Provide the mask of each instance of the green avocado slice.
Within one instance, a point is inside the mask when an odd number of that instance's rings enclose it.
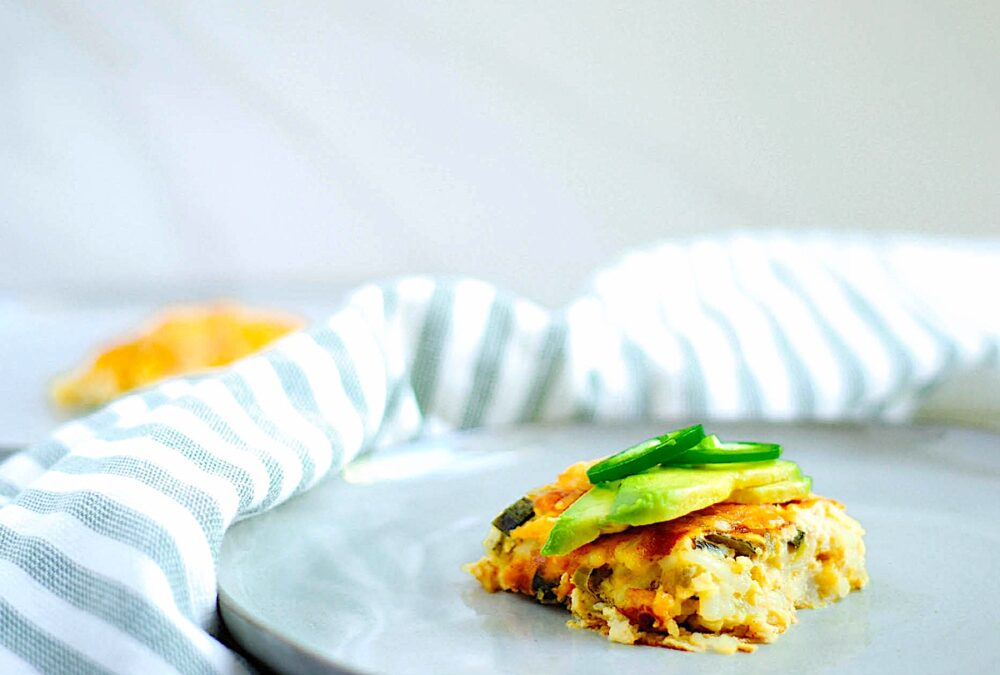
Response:
[[[776,460],[763,462],[730,464],[729,468],[736,471],[734,490],[748,488],[800,477],[802,475],[800,468],[795,462],[787,460]],[[713,465],[707,470],[715,470],[714,466],[726,466],[724,465]]]
[[[810,494],[812,483],[811,477],[800,474],[800,476],[762,485],[735,490],[725,501],[742,504],[776,504],[804,498]]]
[[[757,463],[737,463],[725,465],[706,465],[688,468],[676,467],[662,467],[628,477],[622,481],[609,518],[610,522],[628,525],[643,525],[671,520],[691,512],[726,500],[733,491],[798,477],[801,472],[795,463],[784,459]]]
[[[625,528],[618,526],[612,526],[608,520],[618,489],[618,482],[612,482],[595,486],[575,501],[556,521],[545,544],[541,550],[541,555],[563,555],[595,539],[610,530],[620,530]]]
[[[656,469],[646,473],[631,476],[623,480],[609,516],[610,521],[624,525],[635,526],[667,521],[722,501],[735,489],[735,472],[731,470],[671,469]]]
[[[619,532],[629,527],[668,521],[728,499],[736,491],[776,483],[801,479],[802,475],[797,464],[786,459],[762,462],[710,465],[657,467],[621,480],[594,486],[561,514],[554,524],[549,536],[541,551],[541,555],[564,555],[604,534]]]

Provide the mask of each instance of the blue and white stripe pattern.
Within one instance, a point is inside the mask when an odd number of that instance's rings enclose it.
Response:
[[[160,672],[211,673],[243,670],[242,662],[213,638],[216,595],[214,563],[230,524],[279,504],[363,452],[425,434],[458,428],[558,420],[616,420],[640,418],[899,419],[912,415],[936,385],[961,372],[998,373],[1000,252],[903,241],[731,236],[666,245],[632,255],[596,276],[590,292],[560,311],[549,311],[478,281],[415,278],[358,289],[333,317],[227,369],[195,378],[179,379],[121,399],[101,411],[61,427],[49,440],[5,461],[0,476],[0,672]]]

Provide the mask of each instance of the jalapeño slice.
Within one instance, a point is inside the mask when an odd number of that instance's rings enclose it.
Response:
[[[649,439],[622,451],[597,463],[588,469],[587,474],[592,484],[598,484],[620,479],[640,472],[662,463],[669,462],[698,445],[706,437],[702,425],[697,424],[664,435]]]
[[[782,449],[779,444],[751,442],[723,442],[713,435],[707,437],[701,442],[682,453],[674,455],[663,463],[672,464],[696,465],[725,463],[750,462],[759,462],[773,460],[780,457]]]

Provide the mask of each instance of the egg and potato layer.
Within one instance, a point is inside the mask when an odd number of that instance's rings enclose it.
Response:
[[[687,651],[753,651],[758,643],[772,642],[796,620],[796,609],[825,606],[866,585],[864,531],[838,502],[814,495],[782,504],[750,504],[718,503],[673,520],[607,534],[564,555],[543,556],[540,552],[557,517],[590,488],[585,462],[571,466],[552,484],[531,492],[519,503],[527,519],[511,529],[496,521],[484,543],[487,555],[465,568],[490,592],[502,590],[525,594],[544,604],[564,604],[573,615],[570,626],[598,630],[615,642],[667,647]]]

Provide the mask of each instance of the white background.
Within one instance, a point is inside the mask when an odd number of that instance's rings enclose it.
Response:
[[[479,275],[553,305],[569,297],[591,270],[626,249],[669,236],[736,227],[835,228],[991,235],[1000,231],[1000,2],[675,3],[538,3],[198,2],[150,1],[139,3],[0,0],[0,289],[15,297],[183,297],[259,287],[326,289],[412,271]]]

